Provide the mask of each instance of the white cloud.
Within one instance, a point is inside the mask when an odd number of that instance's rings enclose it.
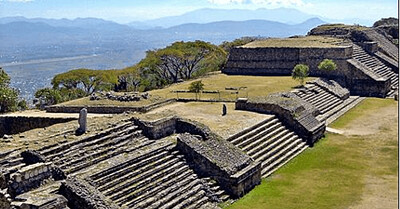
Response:
[[[301,0],[208,0],[210,3],[215,4],[221,5],[234,4],[247,4],[262,5],[281,6],[302,6],[307,5]]]

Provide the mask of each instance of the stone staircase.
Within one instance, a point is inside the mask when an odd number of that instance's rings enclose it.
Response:
[[[389,78],[391,81],[391,91],[386,95],[391,98],[398,89],[399,82],[398,78],[398,74],[395,72],[389,67],[388,67],[378,59],[372,55],[369,54],[359,46],[355,44],[353,44],[353,58],[362,63],[366,66],[373,72],[379,76]]]
[[[66,174],[73,174],[94,165],[126,152],[130,152],[134,149],[139,149],[154,142],[155,141],[147,140],[142,134],[140,129],[131,122],[127,122],[103,133],[87,137],[83,139],[65,143],[61,143],[54,147],[50,147],[39,150],[39,153],[45,157],[47,161],[53,162],[57,166],[61,168]]]
[[[331,122],[333,121],[342,115],[347,111],[356,105],[364,99],[363,97],[354,96],[350,96],[348,99],[344,100],[314,84],[306,84],[303,89],[298,89],[293,91],[297,96],[315,106],[321,113],[316,117],[319,121],[324,121]]]
[[[179,152],[173,149],[174,145],[170,143],[151,150],[141,155],[128,160],[115,166],[90,176],[91,181],[98,189],[101,192],[121,207],[134,208],[199,208],[211,202],[207,195],[207,191],[211,188],[198,177],[192,169],[188,166],[183,157]]]
[[[255,160],[262,163],[262,176],[266,177],[272,174],[276,170],[285,164],[303,151],[308,147],[305,142],[292,131],[288,129],[274,116],[258,124],[226,139],[242,150]]]

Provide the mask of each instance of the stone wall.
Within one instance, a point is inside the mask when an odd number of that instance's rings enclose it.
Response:
[[[16,116],[4,116],[0,117],[0,136],[3,136],[5,134],[15,134],[37,128],[42,128],[50,126],[56,124],[61,123],[65,123],[74,120],[76,120],[76,118],[60,118],[38,117]]]
[[[352,93],[358,95],[362,96],[385,97],[390,90],[391,86],[391,79],[387,78],[380,77],[371,72],[361,63],[354,59],[348,60],[349,68],[349,76],[346,81],[346,85]]]
[[[53,169],[50,163],[37,163],[24,167],[11,175],[8,185],[8,191],[11,196],[14,197],[18,195],[39,187],[46,179],[52,178],[53,174]]]
[[[201,176],[210,176],[220,184],[228,193],[234,197],[241,197],[261,182],[261,163],[252,161],[250,158],[233,145],[222,139],[214,139],[216,138],[205,139],[200,136],[197,136],[189,134],[181,134],[178,136],[177,149],[179,150],[185,155],[185,159],[191,164],[192,164],[197,173]]]
[[[350,93],[348,89],[342,87],[340,84],[333,80],[328,80],[323,78],[319,78],[312,81],[306,83],[311,83],[316,85],[328,92],[329,92],[336,96],[342,100],[346,100],[350,95]]]
[[[74,177],[70,177],[64,182],[63,182],[60,188],[60,193],[68,199],[68,207],[76,209],[115,209],[119,208],[110,201],[106,199],[106,197],[102,194],[95,188],[83,180]]]
[[[264,48],[246,48],[238,47],[231,50],[226,66],[222,71],[223,73],[235,75],[290,75],[295,65],[301,63],[309,65],[310,69],[310,76],[342,77],[346,74],[347,66],[346,60],[352,57],[353,51],[352,46],[342,46],[344,47],[322,48],[306,48],[286,47],[278,48],[274,47]],[[332,72],[325,72],[318,69],[317,66],[325,58],[332,59],[337,65],[339,70]]]
[[[278,95],[270,95],[267,97],[262,97],[246,99],[241,99],[237,100],[235,107],[238,110],[244,110],[256,112],[276,115],[285,125],[285,126],[289,127],[297,134],[302,138],[306,140],[308,145],[311,146],[323,136],[326,128],[324,123],[317,120],[313,114],[299,101],[294,98],[289,98],[281,96],[277,94]]]
[[[131,112],[140,112],[144,113],[156,108],[172,103],[176,101],[175,99],[169,99],[164,101],[144,106],[135,107],[129,106],[75,106],[67,106],[59,105],[49,106],[45,108],[47,112],[56,113],[79,113],[81,109],[86,108],[88,111],[88,113],[107,114],[119,114],[130,111]]]

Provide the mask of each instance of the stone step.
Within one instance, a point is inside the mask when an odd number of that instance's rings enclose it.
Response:
[[[187,190],[183,190],[180,192],[176,192],[178,193],[170,196],[174,198],[172,198],[168,201],[162,206],[161,205],[160,209],[168,209],[172,208],[181,202],[185,201],[184,200],[194,196],[199,193],[202,193],[203,197],[205,193],[202,189],[202,185],[197,185]]]
[[[205,204],[209,202],[209,200],[207,196],[204,196],[204,197],[199,200],[198,200],[187,207],[185,208],[188,209],[198,209],[205,205]],[[209,208],[211,208],[210,206]]]
[[[158,197],[162,197],[163,198],[159,199],[148,207],[149,208],[160,208],[166,204],[170,202],[177,197],[185,193],[186,191],[191,190],[199,189],[201,188],[200,181],[197,179],[195,179],[186,184],[182,185],[176,184],[177,187],[171,188],[168,189],[163,191],[158,194]]]
[[[274,140],[270,140],[265,142],[265,143],[260,146],[261,149],[260,149],[256,152],[249,153],[250,156],[254,159],[259,159],[264,155],[277,146],[281,143],[285,141],[290,140],[291,137],[294,137],[294,133],[292,132],[287,132],[286,134],[281,137],[274,138]]]
[[[133,161],[129,161],[130,164],[124,163],[123,164],[113,168],[109,170],[107,175],[103,175],[102,177],[97,179],[93,179],[95,184],[101,186],[111,182],[112,179],[116,179],[121,177],[125,175],[146,165],[161,159],[165,157],[168,153],[167,151],[164,151],[159,153],[157,152],[152,152],[148,154],[140,156],[137,160]]]
[[[261,158],[257,158],[256,161],[262,162],[262,166],[263,168],[274,161],[276,159],[281,155],[288,150],[289,150],[294,146],[302,142],[302,140],[296,136],[294,136],[290,138],[279,144],[272,149],[268,152],[260,157]]]
[[[294,158],[308,148],[308,146],[304,143],[303,145],[299,145],[296,151],[296,149],[295,149],[283,156],[278,160],[276,164],[272,167],[265,168],[262,172],[262,177],[265,178],[266,178],[276,171],[278,169],[287,163],[292,159]]]
[[[133,179],[137,176],[140,176],[141,173],[145,173],[149,175],[153,174],[156,171],[160,169],[164,169],[166,165],[172,165],[171,161],[172,162],[174,163],[178,162],[178,159],[177,159],[172,156],[168,155],[156,161],[150,163],[136,170],[132,170],[131,172],[127,173],[126,173],[122,176],[117,177],[99,187],[98,188],[99,191],[104,192],[104,194],[108,196],[126,187],[127,180],[128,181]]]
[[[162,179],[156,182],[154,186],[149,190],[145,193],[132,199],[124,204],[130,207],[139,206],[137,207],[141,208],[145,207],[153,202],[151,198],[157,194],[165,189],[170,187],[176,184],[176,182],[182,182],[186,179],[189,182],[197,177],[194,175],[192,170],[187,170],[183,172],[180,171],[182,170],[176,170],[166,176]],[[169,179],[166,182],[165,179]]]
[[[190,205],[196,202],[201,199],[205,196],[205,192],[202,190],[199,191],[201,192],[198,192],[186,199],[185,199],[173,207],[173,209],[182,209],[186,208]],[[171,207],[166,207],[169,208]]]
[[[155,156],[164,151],[172,149],[174,146],[172,142],[166,143],[167,144],[159,143],[155,143],[151,145],[154,147],[149,147],[149,151],[133,158],[129,159],[126,161],[103,171],[101,171],[90,176],[91,179],[96,180],[111,174],[115,175],[115,171],[120,170],[137,162],[141,161],[145,159],[145,161],[151,157]]]
[[[260,133],[260,134],[256,136],[258,137],[254,137],[252,142],[244,147],[241,147],[241,148],[244,152],[248,152],[248,151],[252,150],[259,145],[264,141],[282,132],[286,129],[280,122],[278,127],[275,129],[264,133]]]
[[[365,98],[361,97],[352,96],[346,100],[340,105],[332,109],[323,115],[318,116],[317,119],[320,121],[326,121],[326,124],[329,124],[341,116],[349,110],[355,106],[363,100]]]
[[[257,146],[252,147],[252,149],[246,149],[248,150],[241,149],[244,151],[250,156],[251,156],[255,153],[261,150],[281,137],[288,133],[290,131],[283,126],[281,127],[283,128],[277,129],[279,131],[272,134],[268,134],[268,136],[261,138],[260,143],[257,143]]]
[[[276,118],[274,117],[270,117],[272,118],[269,118],[251,127],[244,129],[244,130],[237,133],[227,138],[226,140],[230,142],[239,137],[243,135],[245,135],[250,132],[258,128],[263,125],[264,125],[274,119]]]
[[[100,156],[97,154],[96,153],[97,158],[93,159],[89,160],[91,161],[86,161],[83,163],[69,168],[64,171],[68,174],[74,173],[93,165],[98,163],[109,159],[113,157],[126,152],[126,146],[122,146],[117,149],[117,150],[111,152],[106,152],[102,155]],[[153,143],[154,143],[154,141],[146,140],[143,142],[141,142],[135,146],[136,149],[140,149],[144,147],[148,146]]]
[[[94,140],[92,141],[84,141],[80,143],[75,144],[71,146],[66,146],[66,148],[62,150],[59,150],[59,152],[51,154],[46,156],[46,159],[49,159],[53,161],[57,158],[64,158],[64,156],[68,156],[72,154],[70,153],[75,153],[84,150],[86,145],[99,145],[108,140],[122,136],[126,134],[128,134],[132,131],[136,130],[136,127],[132,127],[132,130],[129,126],[128,128],[121,131],[109,134],[102,137]]]
[[[238,147],[241,148],[245,147],[250,144],[255,140],[261,137],[265,134],[269,132],[271,132],[283,126],[282,125],[277,119],[276,122],[272,125],[265,129],[259,132],[255,135],[251,137],[247,138],[244,138],[246,139],[242,141],[235,145]]]
[[[153,174],[140,182],[136,182],[132,187],[124,189],[121,193],[126,195],[124,195],[117,199],[112,199],[115,201],[120,204],[126,203],[127,202],[143,194],[145,194],[150,190],[155,187],[157,183],[162,183],[169,180],[173,178],[180,173],[184,173],[185,171],[189,171],[189,167],[185,165],[181,162],[179,162],[170,167]],[[169,175],[169,174],[173,174],[174,175]]]
[[[110,139],[105,143],[96,145],[91,146],[93,147],[88,147],[84,148],[84,147],[78,149],[70,150],[63,156],[68,156],[69,157],[64,157],[57,160],[53,160],[54,164],[59,165],[63,165],[67,163],[65,161],[75,164],[76,164],[78,159],[82,160],[86,160],[85,157],[91,153],[96,153],[102,150],[106,150],[110,148],[110,147],[115,148],[117,144],[124,143],[128,143],[130,139],[138,137],[142,136],[141,135],[141,130],[138,130],[138,131],[130,133],[125,135]]]
[[[329,101],[324,104],[320,108],[320,114],[323,114],[339,105],[343,103],[343,100],[337,99],[333,99]]]
[[[269,172],[270,170],[276,166],[278,166],[285,158],[285,156],[288,157],[294,153],[296,153],[297,150],[306,145],[307,144],[300,139],[298,140],[296,140],[291,143],[283,149],[282,149],[277,153],[270,158],[265,161],[263,161],[262,168],[262,176]]]
[[[330,97],[331,95],[331,94],[325,91],[322,92],[316,95],[312,98],[307,100],[307,101],[315,106],[322,101],[326,100],[325,99]]]
[[[274,118],[270,120],[266,123],[265,123],[261,126],[252,130],[245,134],[237,137],[236,139],[232,140],[231,141],[232,144],[237,145],[242,142],[251,137],[257,134],[261,131],[265,130],[272,126],[278,122],[280,121],[278,119],[274,117]]]
[[[313,105],[319,110],[321,111],[319,112],[323,112],[323,111],[327,106],[327,105],[338,102],[339,101],[340,103],[340,99],[339,99],[336,97],[332,95],[328,96],[330,97],[327,97],[323,100]]]
[[[73,146],[84,142],[91,141],[98,139],[116,132],[118,132],[118,130],[123,129],[129,126],[131,126],[134,124],[131,122],[127,122],[107,130],[91,136],[86,137],[82,139],[64,143],[56,147],[52,148],[48,150],[44,150],[41,152],[40,153],[45,156],[47,157],[48,156],[56,153],[60,153],[63,150],[65,150]]]
[[[110,142],[107,147],[101,147],[85,150],[79,150],[81,151],[79,154],[71,156],[72,157],[63,158],[56,161],[53,163],[60,166],[60,168],[64,169],[73,165],[86,161],[91,158],[95,158],[104,154],[110,151],[115,150],[122,145],[123,145],[129,142],[128,140],[133,136],[133,134],[129,134],[129,135],[118,137],[115,142]],[[121,142],[118,144],[116,143]]]

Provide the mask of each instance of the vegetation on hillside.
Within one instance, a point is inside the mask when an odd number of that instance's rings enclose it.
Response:
[[[86,96],[98,91],[146,91],[161,88],[169,84],[176,83],[183,80],[187,80],[201,76],[209,72],[219,70],[226,61],[227,54],[225,50],[218,46],[202,41],[196,41],[192,42],[176,42],[165,48],[156,50],[151,50],[146,52],[146,57],[137,64],[127,68],[119,70],[103,70],[77,69],[56,75],[52,81],[53,87],[38,90],[34,96],[39,99],[43,105],[51,105]]]
[[[10,87],[10,81],[11,79],[9,75],[1,68],[0,69],[0,113],[10,112],[27,109],[27,104],[25,100],[20,100],[18,97],[19,93],[18,90]]]

